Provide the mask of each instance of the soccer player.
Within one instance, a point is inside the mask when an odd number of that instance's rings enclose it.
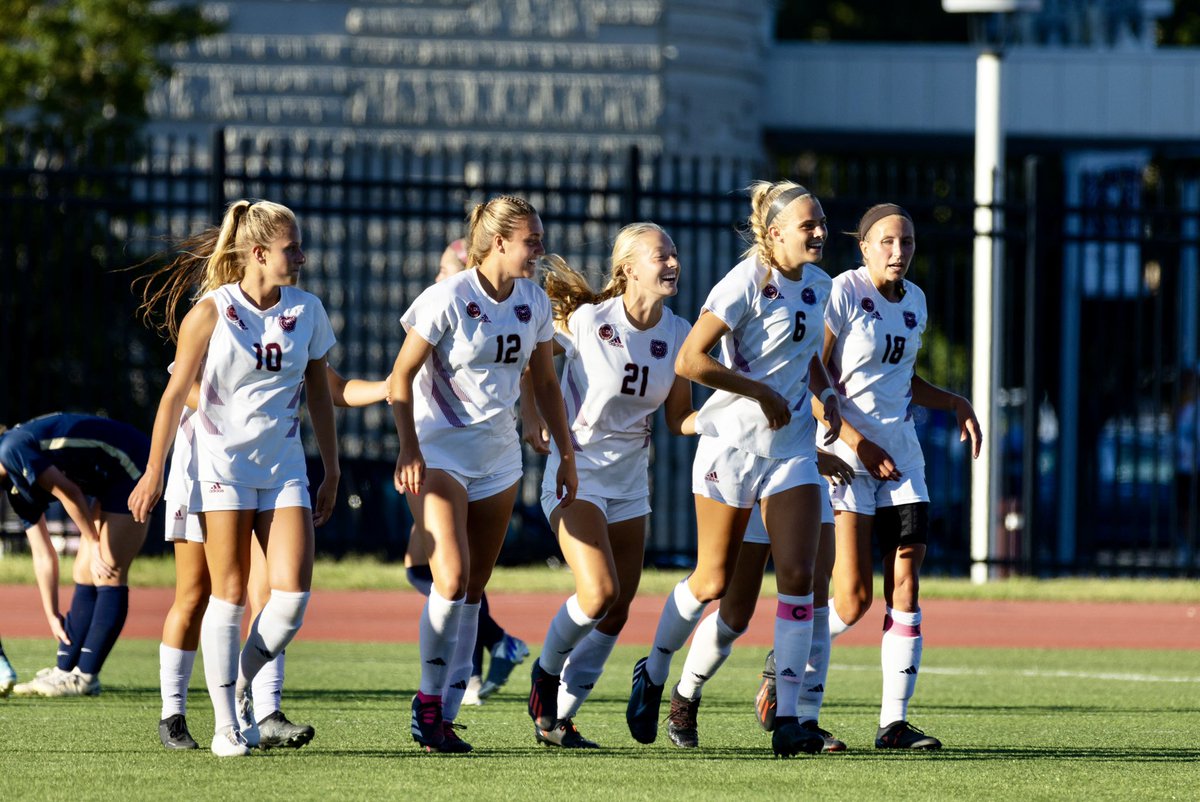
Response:
[[[942,742],[908,724],[908,705],[918,680],[922,651],[919,573],[928,541],[928,493],[924,476],[924,461],[912,418],[912,404],[954,412],[962,441],[970,440],[972,457],[978,457],[982,442],[979,423],[967,399],[932,385],[915,373],[915,362],[928,321],[924,292],[905,278],[915,252],[915,227],[908,212],[893,203],[871,206],[861,219],[856,232],[864,264],[835,278],[825,318],[824,357],[844,399],[845,411],[855,425],[843,427],[834,451],[855,468],[855,481],[832,488],[837,545],[833,574],[834,599],[828,615],[834,637],[864,616],[872,603],[872,535],[879,543],[883,567],[885,610],[881,654],[884,687],[875,747],[883,749],[938,749]]]
[[[675,374],[674,360],[691,327],[663,304],[676,294],[681,271],[675,245],[664,230],[651,222],[625,225],[614,241],[609,282],[595,293],[584,278],[560,259],[548,256],[544,285],[554,307],[556,350],[566,355],[562,380],[579,480],[576,502],[563,509],[555,493],[554,478],[562,456],[552,444],[543,483],[542,505],[576,581],[576,593],[566,600],[551,621],[540,658],[534,663],[528,707],[538,742],[569,748],[594,748],[596,744],[580,735],[572,720],[598,678],[625,622],[641,576],[647,518],[649,514],[648,475],[651,419],[658,408],[665,405],[667,427],[676,434],[695,434],[690,384]]]
[[[79,696],[100,694],[99,672],[122,630],[129,607],[128,570],[145,539],[146,525],[128,514],[124,501],[145,470],[149,445],[146,436],[132,426],[100,417],[59,413],[36,418],[4,432],[0,427],[0,485],[14,511],[23,520],[34,557],[35,570],[47,622],[59,643],[56,665],[38,672],[34,679],[13,687],[18,696]],[[75,586],[70,609],[65,619],[59,613],[57,556],[51,544],[45,516],[49,504],[59,500],[80,533],[80,548],[72,570]]]
[[[301,626],[311,587],[315,528],[331,515],[340,474],[325,355],[335,342],[332,328],[319,298],[295,287],[305,261],[299,227],[291,209],[272,202],[240,200],[230,205],[220,227],[203,232],[165,268],[168,325],[174,325],[175,307],[187,288],[198,285],[203,294],[179,325],[174,369],[157,411],[147,469],[128,501],[136,520],[144,521],[162,494],[165,459],[193,383],[200,382],[194,446],[195,474],[188,506],[199,514],[205,538],[204,554],[213,586],[199,635],[205,652],[205,674],[216,717],[212,751],[219,756],[246,756],[259,737],[248,687],[263,665],[282,652]],[[240,623],[245,609],[251,538],[255,533],[265,546],[271,594],[239,655]],[[325,472],[314,505],[309,496],[305,458],[299,435],[299,405],[303,390]]]
[[[472,750],[456,733],[453,725],[469,679],[481,598],[506,534],[522,471],[522,453],[512,410],[518,398],[522,371],[529,363],[533,392],[551,434],[565,455],[556,476],[555,491],[566,507],[574,498],[577,482],[566,414],[552,359],[552,313],[546,293],[530,279],[543,252],[543,225],[534,207],[521,198],[503,195],[476,206],[469,217],[468,269],[426,289],[400,318],[407,335],[393,367],[390,391],[400,446],[395,472],[396,489],[407,494],[416,527],[429,534],[435,546],[429,554],[433,583],[420,622],[421,681],[412,703],[412,737],[427,750],[458,753]]]
[[[159,730],[161,744],[170,749],[194,749],[199,747],[186,726],[187,695],[200,635],[200,626],[212,588],[203,549],[204,539],[199,517],[189,512],[194,425],[193,414],[198,402],[198,386],[194,385],[177,430],[164,496],[167,507],[165,537],[174,546],[176,585],[175,598],[165,620],[160,648],[160,685],[162,708]],[[316,735],[313,726],[292,723],[280,709],[286,651],[282,651],[260,669],[251,687],[259,734],[259,748],[287,747],[300,749]],[[335,406],[364,406],[387,399],[387,381],[368,381],[344,378],[331,366],[327,366],[331,395]],[[256,619],[271,596],[264,551],[258,540],[253,538],[248,588],[251,619]]]
[[[813,609],[813,572],[819,539],[823,484],[817,469],[814,422],[809,404],[809,389],[827,399],[825,410],[833,439],[841,425],[835,393],[820,357],[821,324],[831,281],[818,266],[827,234],[826,217],[816,196],[791,181],[763,182],[751,186],[753,244],[742,260],[715,285],[675,362],[678,375],[716,389],[698,413],[695,428],[701,436],[692,470],[698,532],[696,570],[676,586],[662,611],[650,656],[637,661],[626,715],[631,735],[642,744],[655,741],[662,693],[672,657],[696,627],[707,603],[726,594],[752,507],[759,503],[775,561],[778,599],[774,647],[782,676],[802,676],[811,645]],[[799,682],[786,682],[781,690],[773,750],[780,757],[821,750],[822,737],[800,727],[796,715]],[[708,355],[720,343],[720,360]]]
[[[483,593],[481,602],[475,648],[472,657],[472,670],[462,704],[478,705],[505,685],[514,668],[529,655],[529,648],[524,641],[506,632],[491,615],[487,595]],[[410,585],[427,597],[433,582],[428,555],[431,545],[429,534],[413,525],[405,555],[406,576]],[[456,239],[449,243],[439,259],[439,269],[434,281],[439,282],[466,269],[467,247],[465,239]],[[526,393],[521,396],[520,402],[523,415],[536,414],[536,410]],[[491,654],[486,678],[482,676],[483,653],[485,649]]]
[[[747,630],[756,608],[765,569],[771,553],[769,537],[762,523],[761,511],[756,511],[747,527],[727,593],[721,599],[718,610],[704,618],[697,628],[679,681],[672,691],[668,719],[668,736],[675,745],[684,748],[698,748],[697,714],[704,685],[713,678],[730,654],[734,642]],[[821,532],[813,587],[814,599],[813,636],[797,706],[797,718],[802,728],[816,733],[823,738],[822,752],[845,751],[846,744],[818,725],[817,719],[823,694],[830,647],[828,620],[828,575],[834,559],[834,517],[827,493],[822,493]],[[829,452],[817,449],[818,470],[832,485],[852,481],[854,471],[844,460]],[[768,731],[773,731],[776,707],[773,651],[765,671],[773,680],[757,701],[760,719]]]

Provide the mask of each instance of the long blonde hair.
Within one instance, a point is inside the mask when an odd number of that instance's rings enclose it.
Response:
[[[468,219],[467,252],[466,268],[478,267],[491,251],[494,237],[498,236],[506,240],[510,239],[520,221],[538,215],[537,209],[527,201],[519,197],[506,195],[497,197],[475,206],[470,213]]]
[[[768,233],[769,226],[778,220],[778,215],[795,200],[804,197],[815,197],[812,193],[798,183],[788,180],[774,182],[764,181],[756,181],[747,188],[751,195],[751,206],[752,210],[747,222],[754,241],[742,254],[743,258],[756,254],[764,264],[778,268],[774,255],[774,248]]]
[[[653,222],[639,222],[625,225],[616,236],[611,253],[609,274],[604,287],[598,292],[592,288],[586,277],[569,266],[566,261],[556,254],[549,254],[542,259],[544,288],[551,302],[555,327],[561,331],[569,333],[568,322],[571,314],[582,305],[587,303],[596,304],[624,294],[627,284],[627,275],[623,268],[637,257],[641,237],[648,233],[657,232],[666,236],[665,230]]]
[[[179,320],[178,307],[186,296],[193,300],[222,285],[240,281],[244,277],[246,265],[254,246],[267,247],[296,223],[295,215],[288,207],[269,201],[238,200],[228,207],[220,226],[210,228],[178,244],[175,257],[164,266],[148,275],[134,280],[134,287],[141,285],[142,304],[137,309],[144,323],[167,337],[173,342],[177,340]],[[161,254],[146,261],[156,261]]]

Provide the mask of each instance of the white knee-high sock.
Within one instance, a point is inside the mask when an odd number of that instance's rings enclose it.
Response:
[[[774,631],[774,647],[776,666],[776,683],[777,717],[796,716],[798,699],[811,645],[813,626],[813,594],[801,596],[778,594],[778,600]]]
[[[696,599],[685,579],[676,585],[672,593],[668,596],[658,623],[653,645],[647,661],[646,668],[650,681],[656,685],[664,685],[670,673],[670,666],[673,656],[686,642],[703,614],[706,604]]]
[[[814,609],[812,639],[806,668],[798,701],[797,715],[801,722],[808,720],[818,720],[823,701],[831,651],[830,620],[831,605]]]
[[[745,631],[735,631],[722,620],[719,610],[704,618],[697,628],[683,668],[683,672],[678,687],[679,694],[687,699],[692,700],[700,698],[704,684],[713,677],[731,653],[733,644]]]
[[[829,612],[828,616],[830,636],[832,640],[852,627],[852,624],[847,624],[839,615],[833,602],[831,600],[827,608]]]
[[[617,641],[618,636],[605,634],[593,628],[571,653],[563,666],[558,698],[558,715],[560,719],[569,719],[574,717],[583,703],[588,697],[602,674],[607,661]]]
[[[162,711],[161,718],[165,719],[172,715],[186,715],[188,687],[193,670],[196,651],[185,651],[160,643],[160,687],[162,702]]]
[[[432,588],[422,612],[419,627],[419,639],[422,664],[419,690],[425,697],[440,697],[443,692],[459,635],[459,623],[461,619],[465,598],[452,601],[444,598]]]
[[[201,625],[201,643],[207,688],[214,707],[215,731],[219,732],[226,727],[236,727],[235,696],[235,686],[238,676],[239,651],[241,622],[246,607],[229,603],[215,597],[210,597]]]
[[[302,625],[304,615],[310,596],[309,592],[289,592],[272,589],[270,598],[254,622],[241,653],[240,665],[242,678],[252,683],[264,664],[273,659],[289,644]]]
[[[594,628],[599,621],[586,615],[580,606],[577,595],[572,595],[560,607],[550,624],[538,662],[543,671],[556,676],[561,674],[565,661],[576,647]]]
[[[918,677],[922,653],[921,611],[907,613],[887,608],[881,647],[881,663],[883,674],[883,686],[879,725],[883,727],[899,720],[906,720],[908,703],[914,693]]]
[[[443,720],[454,721],[459,711],[468,682],[473,670],[473,655],[477,634],[481,603],[462,604],[458,636],[447,680],[447,685],[443,692]]]
[[[260,721],[269,715],[280,709],[282,688],[284,679],[286,649],[264,664],[255,677],[252,684],[252,692],[255,716]]]

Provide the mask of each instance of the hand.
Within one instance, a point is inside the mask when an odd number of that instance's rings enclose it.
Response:
[[[397,491],[402,494],[410,492],[416,495],[420,493],[425,475],[426,465],[419,447],[402,447],[397,459],[396,467],[394,473],[394,485]]]
[[[149,472],[144,472],[129,497],[127,503],[133,518],[139,523],[145,523],[162,495],[162,484],[161,477],[151,476]]]
[[[570,505],[575,499],[578,487],[578,480],[574,460],[564,458],[559,465],[556,477],[556,497],[561,500],[560,506],[564,508]]]
[[[829,446],[836,442],[839,436],[842,425],[842,417],[840,411],[840,403],[837,396],[835,395],[830,397],[824,405],[825,418],[825,422],[828,427],[823,444]]]
[[[70,646],[71,641],[65,629],[65,622],[63,616],[56,612],[48,621],[52,633],[56,639],[65,645]]]
[[[118,572],[115,566],[115,561],[110,561],[112,557],[106,558],[103,553],[104,549],[101,544],[95,543],[92,552],[90,568],[93,577],[98,580],[109,580],[115,578]]]
[[[392,405],[392,398],[390,390],[392,374],[390,372],[387,377],[383,381],[385,388],[385,400],[388,405]]]
[[[763,391],[756,399],[766,419],[770,429],[775,430],[782,428],[790,423],[791,415],[791,410],[788,402],[779,393],[768,387],[764,386]]]
[[[955,412],[960,433],[960,442],[964,442],[970,439],[972,448],[972,458],[978,458],[982,445],[982,434],[980,425],[971,405],[965,398],[957,397],[953,406]]]
[[[315,527],[321,526],[329,521],[336,503],[337,491],[340,477],[332,477],[327,475],[318,488],[313,511],[313,523]]]
[[[855,449],[856,454],[871,476],[880,480],[893,480],[898,481],[902,478],[902,474],[896,467],[894,461],[888,453],[872,441],[863,438]]]
[[[817,454],[817,461],[819,473],[829,479],[830,483],[834,485],[843,484],[848,484],[854,479],[854,471],[851,465],[833,453],[818,449]]]
[[[523,439],[536,453],[545,455],[550,453],[550,444],[549,433],[543,420],[539,417],[529,417],[522,420],[522,429]]]

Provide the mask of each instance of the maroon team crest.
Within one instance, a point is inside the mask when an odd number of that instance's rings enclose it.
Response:
[[[806,287],[802,290],[801,297],[802,301],[806,304],[811,305],[816,302],[816,295],[814,290],[810,287]]]
[[[780,296],[779,290],[774,284],[767,284],[763,289],[763,294],[766,299],[770,300],[774,300]]]
[[[608,342],[612,340],[615,335],[615,331],[612,325],[604,322],[598,329],[598,335],[602,341]]]
[[[514,313],[519,322],[526,323],[531,320],[532,314],[529,305],[521,304],[514,307]]]
[[[667,342],[661,340],[653,339],[650,344],[650,352],[653,357],[657,359],[662,359],[666,357],[668,350]]]
[[[279,319],[280,326],[283,331],[289,333],[294,331],[297,320],[297,316],[281,315]]]
[[[241,321],[235,308],[234,305],[230,304],[225,311],[225,315],[228,320],[238,325],[243,331],[247,330],[245,323]]]
[[[909,329],[915,329],[918,323],[916,314],[911,311],[904,311],[903,316],[905,326]]]
[[[472,319],[479,319],[483,313],[477,302],[469,301],[466,307],[466,314]]]
[[[863,298],[861,301],[861,307],[865,312],[870,313],[874,312],[875,308],[873,300],[869,298]]]

